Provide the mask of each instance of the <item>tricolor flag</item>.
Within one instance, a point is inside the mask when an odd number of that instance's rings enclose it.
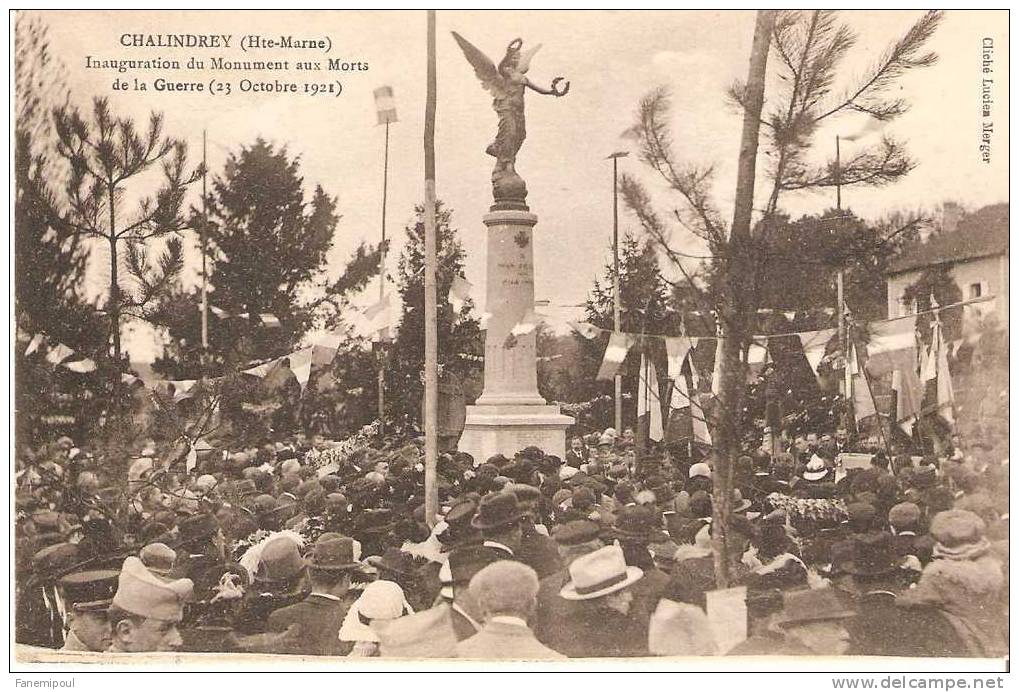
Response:
[[[691,348],[687,347],[680,359],[680,354],[684,349],[684,344],[674,342],[670,349],[669,339],[666,343],[669,353],[669,376],[673,382],[669,400],[669,414],[670,428],[677,430],[676,436],[690,438],[700,443],[708,445],[712,442],[705,415],[700,403],[699,380],[693,361],[689,356]],[[690,421],[689,429],[684,421],[688,417]]]
[[[850,345],[844,373],[846,379],[845,386],[846,397],[852,399],[855,419],[858,422],[877,413],[869,383],[859,363],[855,345]]]
[[[871,376],[877,377],[896,370],[915,370],[917,362],[916,331],[916,316],[912,315],[905,318],[869,323],[870,338],[867,348],[867,356],[866,369]]]
[[[387,293],[380,301],[364,310],[364,316],[368,323],[368,332],[372,334],[383,331],[392,326],[392,315],[390,294]]]
[[[603,357],[603,361],[596,377],[597,380],[610,380],[614,378],[634,343],[634,339],[632,335],[620,332],[612,332]]]
[[[377,124],[381,125],[390,123],[397,122],[397,116],[393,88],[390,86],[383,86],[374,90],[374,96],[377,113]]]
[[[641,358],[637,398],[637,419],[641,430],[647,430],[647,439],[657,442],[661,441],[664,437],[661,401],[656,369],[654,363],[649,361],[643,352]]]
[[[748,383],[756,381],[767,364],[771,362],[770,355],[767,345],[767,339],[762,337],[758,337],[758,341],[752,342],[748,346],[747,359],[748,368],[747,377]]]

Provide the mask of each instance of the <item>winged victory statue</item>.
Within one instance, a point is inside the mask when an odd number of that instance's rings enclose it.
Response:
[[[562,77],[556,77],[548,88],[543,88],[530,81],[527,76],[531,60],[542,44],[523,52],[523,42],[519,37],[509,43],[505,55],[497,66],[482,52],[456,32],[451,32],[485,89],[493,94],[493,107],[498,117],[498,130],[494,140],[485,151],[497,160],[492,175],[494,207],[526,208],[527,185],[515,170],[516,156],[526,136],[524,108],[524,92],[528,88],[542,95],[561,97],[568,94],[570,83]]]

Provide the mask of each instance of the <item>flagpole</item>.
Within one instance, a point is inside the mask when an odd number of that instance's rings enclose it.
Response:
[[[838,333],[839,345],[847,369],[848,367],[848,343],[846,325],[844,286],[844,270],[840,263],[836,276]],[[851,384],[851,379],[843,377],[843,386],[843,396],[845,404],[843,412],[843,425],[847,432],[856,427],[852,409],[853,403]],[[835,151],[836,204],[837,215],[836,224],[842,224],[841,188],[840,137],[836,134]]]
[[[385,285],[386,257],[386,219],[388,176],[388,165],[389,131],[390,122],[387,115],[385,126],[384,167],[382,202],[380,255],[379,268],[379,302],[384,300]],[[377,378],[379,434],[385,436],[385,344],[386,330],[382,330],[379,335],[378,366]]]
[[[434,140],[436,101],[436,10],[427,10],[427,73],[424,142],[425,166],[425,197],[424,214],[425,236],[425,269],[424,273],[425,301],[425,425],[425,516],[428,527],[434,525],[438,511],[436,472],[438,445],[437,432],[438,379],[437,374],[437,334],[436,315],[437,305],[436,272],[435,163],[435,145]]]
[[[876,404],[876,400],[873,393],[873,387],[867,373],[866,368],[861,365],[859,358],[859,349],[854,349],[857,370],[862,373],[867,384],[868,393],[877,419],[879,433],[887,455],[890,461],[892,455],[890,446],[885,432],[881,414]],[[848,359],[845,367],[848,367]]]
[[[619,151],[608,156],[613,162],[613,327],[615,332],[621,332],[621,305],[618,218],[618,159],[627,156],[629,152]],[[617,434],[622,434],[622,372],[617,372],[614,379],[614,424]]]
[[[207,287],[207,256],[206,237],[208,221],[207,200],[207,131],[203,128],[202,143],[202,222],[200,238],[202,261],[201,306],[201,332],[203,355],[203,363],[207,358],[208,346],[208,310]]]

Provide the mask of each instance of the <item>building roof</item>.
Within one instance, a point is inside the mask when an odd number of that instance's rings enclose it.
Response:
[[[1008,253],[1009,206],[1007,202],[984,207],[963,217],[954,231],[943,231],[925,241],[909,245],[903,248],[899,257],[890,263],[887,274],[896,274],[942,264],[954,263]]]

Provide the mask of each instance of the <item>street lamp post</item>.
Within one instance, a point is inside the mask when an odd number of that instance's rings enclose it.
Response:
[[[621,331],[621,304],[618,225],[618,159],[629,156],[627,151],[617,151],[607,157],[613,161],[613,320],[613,330],[617,333]],[[618,435],[622,433],[622,374],[617,372],[614,379],[614,403],[615,407],[614,424]]]

